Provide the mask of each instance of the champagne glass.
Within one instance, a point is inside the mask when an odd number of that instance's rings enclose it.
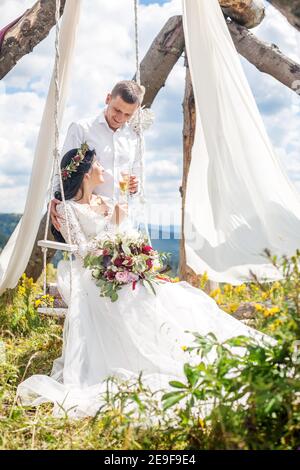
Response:
[[[128,167],[123,167],[123,166],[119,168],[119,172],[118,176],[120,193],[123,199],[127,200],[127,197],[129,192],[130,172],[130,168]]]

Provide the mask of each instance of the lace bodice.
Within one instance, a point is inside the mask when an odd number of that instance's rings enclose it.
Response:
[[[86,254],[95,246],[95,237],[99,237],[107,231],[112,232],[114,231],[115,227],[111,222],[111,215],[105,217],[88,204],[81,204],[73,200],[66,200],[66,210],[69,223],[71,243],[78,246],[78,250],[75,252],[75,256],[83,259]],[[62,203],[57,205],[57,212],[62,219],[58,219],[61,227],[60,232],[68,244],[68,232],[64,206]]]

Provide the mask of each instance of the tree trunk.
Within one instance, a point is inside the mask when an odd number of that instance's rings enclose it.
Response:
[[[182,185],[179,189],[182,197],[182,214],[181,218],[182,222],[181,229],[180,252],[179,273],[179,277],[194,286],[199,288],[201,277],[201,275],[197,275],[186,263],[185,241],[184,225],[187,181],[191,160],[193,143],[194,143],[196,124],[196,117],[195,100],[188,62],[186,59],[185,64],[186,68],[185,91],[183,105],[184,122],[183,135],[183,164]],[[205,291],[208,293],[219,284],[212,281],[208,281],[205,286]]]
[[[31,9],[27,10],[17,24],[12,27],[6,34],[1,48],[0,61],[0,79],[2,79],[17,63],[23,56],[31,52],[35,46],[41,42],[49,33],[51,29],[55,24],[55,10],[56,0],[38,0]],[[61,0],[61,13],[62,15],[65,3],[65,0]]]
[[[268,0],[270,4],[271,4],[275,7],[286,17],[290,24],[300,31],[300,0]]]
[[[188,266],[186,263],[185,242],[184,226],[187,179],[191,160],[192,149],[195,135],[196,118],[195,101],[188,62],[186,59],[185,64],[186,68],[185,89],[183,104],[184,125],[183,130],[183,164],[182,185],[180,189],[182,200],[181,219],[182,223],[181,228],[180,253],[179,274],[180,278],[185,280],[194,285],[199,283],[198,278],[192,270]]]

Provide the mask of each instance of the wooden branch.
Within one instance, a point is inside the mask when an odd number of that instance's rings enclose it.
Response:
[[[147,106],[151,106],[152,102],[159,91],[164,85],[168,75],[172,67],[177,61],[181,55],[184,47],[184,35],[181,15],[170,18],[157,37],[153,42],[142,63],[141,76],[141,80],[148,90],[143,103]],[[269,44],[260,40],[252,33],[247,28],[237,24],[233,21],[227,20],[228,26],[237,51],[250,62],[259,70],[272,76],[280,82],[297,93],[299,88],[296,85],[300,78],[300,65],[293,60],[283,54],[277,46],[273,44]],[[163,38],[168,37],[167,43]]]
[[[286,17],[290,24],[300,31],[300,0],[268,0],[270,4],[271,4],[275,7]]]
[[[228,25],[230,32],[238,52],[254,65],[255,65],[257,69],[272,76],[291,89],[296,92],[298,91],[297,82],[299,83],[300,79],[300,65],[293,60],[284,55],[276,45],[266,43],[260,40],[246,28],[231,21]]]
[[[143,104],[150,108],[157,94],[164,85],[167,78],[170,72],[182,54],[184,49],[184,37],[182,27],[182,16],[173,16],[167,21],[165,25],[155,38],[141,63],[141,82],[146,87],[146,91]]]
[[[6,76],[22,57],[32,51],[34,47],[46,37],[55,23],[55,0],[38,0],[31,9],[27,10],[17,24],[10,29],[5,35],[1,49],[0,60],[0,79]],[[262,20],[264,16],[264,9],[262,4],[262,0],[219,0],[220,3],[225,13],[237,22],[250,28],[259,24]],[[158,37],[157,40],[161,42],[162,52],[167,49],[169,44],[172,43],[172,35],[175,35],[175,42],[176,43],[176,24],[174,32],[172,22],[168,25],[169,31],[164,32],[166,38]],[[166,65],[170,71],[175,62],[170,60]],[[181,49],[182,53],[182,46],[181,44],[174,44],[172,47]],[[65,0],[61,0],[62,9],[61,15],[65,4]],[[169,54],[167,59],[172,59]],[[164,58],[162,53],[161,58]]]
[[[16,64],[23,56],[31,52],[35,46],[41,42],[49,33],[51,29],[55,24],[55,0],[38,0],[31,9],[27,10],[17,24],[12,27],[6,34],[2,44],[0,56],[0,79],[2,79]],[[62,15],[65,3],[65,0],[61,0],[61,13]]]
[[[239,24],[247,27],[248,28],[252,28],[256,26],[261,23],[264,18],[265,14],[265,9],[264,5],[263,0],[218,0],[223,10],[224,14],[228,16]]]

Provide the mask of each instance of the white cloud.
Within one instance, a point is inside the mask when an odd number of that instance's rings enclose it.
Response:
[[[180,170],[177,165],[172,162],[168,160],[158,160],[160,161],[155,161],[147,165],[147,177],[151,178],[152,179],[172,179],[177,178],[177,180],[180,176]]]
[[[98,113],[99,108],[103,106],[106,95],[117,80],[132,77],[135,71],[135,65],[133,7],[132,0],[99,0],[93,4],[93,9],[89,8],[88,0],[83,0],[82,12],[72,72],[72,79],[62,132],[63,136],[70,121]],[[11,188],[9,200],[5,195],[6,188],[1,184],[0,195],[0,212],[8,212],[12,210],[22,211],[25,203],[24,198],[19,197],[19,185],[28,183],[36,138],[50,78],[54,53],[54,30],[51,34],[28,55],[23,58],[4,80],[7,90],[15,92],[2,97],[1,131],[2,147],[7,149],[0,157],[0,168],[2,180],[8,177],[15,185],[15,189]],[[147,166],[154,160],[181,158],[181,127],[180,123],[181,103],[183,91],[184,71],[182,64],[178,64],[171,73],[153,108],[156,116],[156,121],[148,133],[147,148]],[[173,0],[161,6],[157,4],[148,6],[140,5],[140,58],[144,56],[155,36],[170,16],[180,14],[181,0]],[[3,25],[9,22],[32,4],[32,0],[25,2],[20,1],[2,0],[1,7]],[[151,186],[152,190],[148,197],[158,199],[158,189],[156,185]],[[178,115],[172,110],[171,115],[167,109],[178,100]],[[177,132],[179,147],[171,143]],[[178,189],[175,185],[173,192],[179,201]],[[14,136],[13,143],[10,138],[13,128]],[[151,171],[148,178],[151,182]]]
[[[104,102],[106,94],[117,80],[132,77],[135,70],[133,12],[133,0],[98,0],[94,2],[83,0],[82,12],[73,68],[71,86],[62,131],[63,136],[70,121],[98,113]],[[0,129],[0,212],[19,212],[23,210],[37,135],[53,64],[54,52],[54,30],[30,55],[24,57],[2,82],[2,93],[0,88]],[[161,198],[179,215],[181,201],[179,191],[182,167],[182,107],[185,70],[182,57],[172,71],[153,106],[156,118],[155,122],[146,135],[147,200],[157,203]],[[293,181],[300,188],[299,124],[300,116],[298,97],[271,77],[261,73],[243,60],[246,74],[262,114],[268,133]],[[299,56],[300,36],[275,9],[267,5],[267,17],[254,31],[261,39],[278,44],[285,53],[294,58]],[[143,57],[156,35],[171,15],[181,14],[181,0],[172,0],[163,4],[140,5],[140,57]],[[0,0],[1,14],[1,28],[33,4],[33,0]],[[10,94],[3,95],[3,83]]]

